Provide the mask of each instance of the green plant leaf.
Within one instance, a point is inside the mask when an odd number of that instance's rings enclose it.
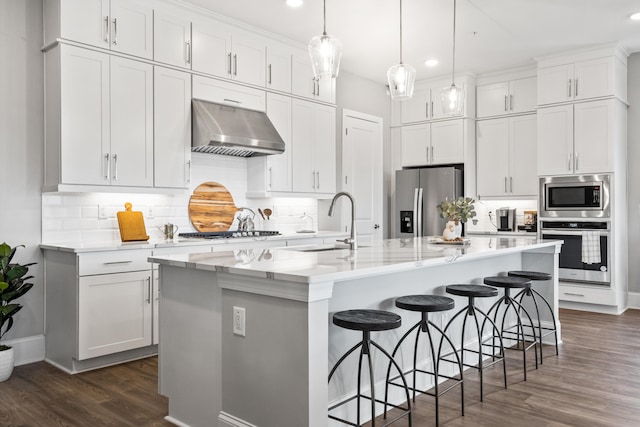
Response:
[[[9,283],[2,281],[0,281],[0,292],[4,291],[5,290],[9,287]]]
[[[30,290],[34,285],[30,283],[25,283],[16,289],[10,292],[6,292],[1,295],[0,298],[2,301],[9,302],[20,297]]]
[[[12,250],[12,248],[5,242],[0,245],[0,257],[7,257],[11,254]]]

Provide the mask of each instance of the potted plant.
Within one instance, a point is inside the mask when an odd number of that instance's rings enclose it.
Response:
[[[4,381],[9,378],[13,370],[14,364],[14,351],[12,347],[1,344],[1,339],[13,326],[15,314],[21,310],[23,306],[18,303],[12,303],[12,301],[22,296],[33,287],[32,283],[26,282],[34,276],[27,276],[29,268],[33,263],[22,265],[11,262],[19,246],[12,248],[4,242],[0,247],[0,381]]]
[[[448,197],[437,206],[440,216],[449,220],[443,233],[444,240],[461,240],[462,228],[461,224],[476,216],[474,205],[475,201],[474,199],[467,197],[459,197],[449,202]]]

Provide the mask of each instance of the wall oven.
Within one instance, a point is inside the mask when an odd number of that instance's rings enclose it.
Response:
[[[597,221],[569,220],[567,221],[541,221],[540,233],[543,240],[564,240],[559,257],[559,280],[578,282],[584,282],[595,284],[607,285],[611,282],[610,262],[611,246],[610,221]],[[591,233],[590,245],[599,237],[599,257],[599,262],[585,263],[583,252],[583,239],[587,239],[587,233]],[[587,259],[588,262],[594,259]]]
[[[603,174],[599,175],[589,175],[544,177],[540,178],[540,189],[539,214],[541,218],[610,218],[610,176]]]

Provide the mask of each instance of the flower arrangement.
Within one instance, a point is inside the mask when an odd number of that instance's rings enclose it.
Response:
[[[459,197],[451,201],[447,198],[438,205],[436,206],[441,217],[447,218],[451,221],[460,222],[464,223],[476,216],[474,205],[475,201],[474,199],[467,197]]]

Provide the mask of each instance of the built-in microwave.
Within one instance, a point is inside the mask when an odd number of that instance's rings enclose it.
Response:
[[[610,218],[610,176],[603,174],[597,175],[584,175],[545,177],[540,177],[540,189],[539,212],[541,217],[552,218],[556,217],[593,218]]]

